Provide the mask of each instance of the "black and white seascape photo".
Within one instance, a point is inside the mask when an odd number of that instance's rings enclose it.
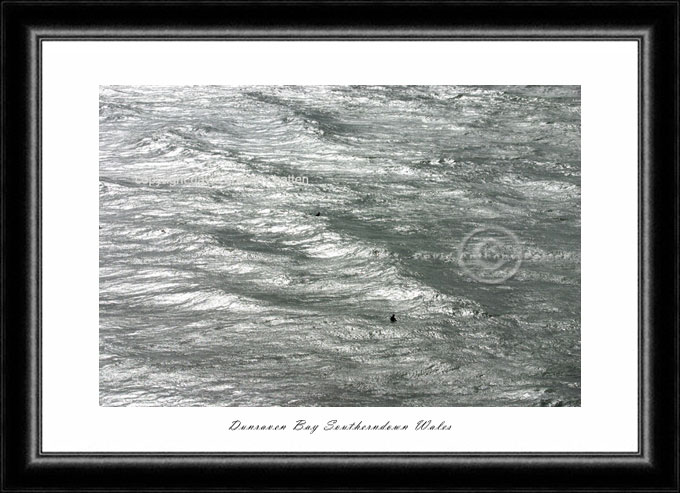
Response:
[[[581,406],[581,261],[581,98],[579,86],[385,86],[101,86],[99,106],[99,397],[101,406],[461,407],[466,406]]]

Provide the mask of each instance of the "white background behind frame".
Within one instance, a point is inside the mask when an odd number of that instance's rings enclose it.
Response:
[[[340,41],[250,42],[220,41],[164,42],[42,41],[42,269],[42,452],[298,452],[303,451],[400,452],[634,452],[638,450],[637,203],[638,139],[638,47],[637,41]],[[580,85],[582,98],[582,247],[581,251],[582,351],[582,406],[578,408],[112,408],[99,407],[98,314],[98,178],[98,86],[111,84],[148,85],[341,84]],[[321,424],[330,419],[380,424],[387,421],[412,425],[419,419],[446,420],[453,428],[446,432],[288,432],[228,432],[227,427],[234,418],[252,424],[265,422],[292,425],[297,418]]]

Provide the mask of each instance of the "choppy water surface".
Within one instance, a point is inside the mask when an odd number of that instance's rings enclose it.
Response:
[[[362,86],[138,87],[106,86],[100,92],[100,404],[108,406],[580,406],[580,91],[578,87]],[[523,245],[524,260],[514,276],[499,284],[482,283],[463,271],[457,257],[462,240],[478,228],[500,226],[513,233]]]

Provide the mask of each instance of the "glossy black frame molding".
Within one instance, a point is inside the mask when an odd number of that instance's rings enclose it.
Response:
[[[251,490],[255,489],[448,490],[537,490],[678,491],[678,318],[678,197],[678,1],[478,1],[375,3],[233,2],[177,1],[151,2],[107,1],[2,1],[2,318],[2,434],[1,491],[58,490]],[[40,449],[41,197],[40,103],[41,42],[48,39],[163,40],[191,39],[256,40],[266,39],[539,40],[637,40],[640,48],[639,217],[640,451],[633,454],[44,454]]]

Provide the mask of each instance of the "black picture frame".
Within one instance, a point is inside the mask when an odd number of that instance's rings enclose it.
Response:
[[[537,490],[678,491],[678,318],[678,205],[678,53],[679,1],[483,1],[435,2],[322,2],[98,1],[3,1],[2,11],[2,491],[70,490],[251,490],[255,489],[420,490]],[[462,40],[636,40],[639,44],[639,254],[639,408],[640,450],[636,453],[387,454],[311,453],[212,454],[96,453],[47,454],[40,451],[41,257],[41,42],[48,39],[223,40],[299,39]]]

